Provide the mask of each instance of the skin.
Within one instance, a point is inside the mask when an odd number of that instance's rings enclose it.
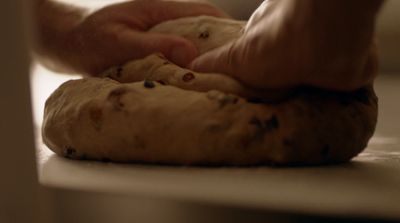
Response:
[[[165,21],[182,17],[205,15],[220,17],[228,17],[225,13],[211,5],[202,1],[142,0],[130,1],[109,6],[89,14],[87,10],[57,3],[50,0],[35,0],[35,13],[37,20],[37,30],[35,51],[41,61],[49,67],[60,72],[79,73],[95,76],[110,67],[135,59],[142,58],[152,53],[161,52],[171,61],[181,66],[185,66],[199,55],[194,45],[189,41],[180,37],[169,35],[145,33],[151,27]]]
[[[254,13],[247,26],[244,34],[240,39],[201,56],[191,63],[190,68],[200,72],[216,72],[229,74],[250,86],[263,89],[287,89],[302,85],[310,85],[330,90],[351,91],[372,83],[377,71],[378,64],[374,36],[375,19],[384,0],[270,0],[263,3]]]
[[[112,66],[124,63],[130,60],[141,58],[155,52],[161,52],[171,61],[181,66],[185,66],[194,59],[190,66],[194,70],[204,72],[216,72],[229,74],[251,87],[265,89],[287,89],[302,85],[310,85],[331,90],[350,91],[372,83],[377,71],[378,64],[374,36],[375,19],[384,0],[325,0],[268,0],[253,14],[242,38],[196,59],[198,53],[192,43],[180,37],[145,33],[149,28],[164,21],[188,16],[207,15],[226,17],[224,13],[203,1],[138,0],[112,5],[90,14],[84,9],[64,5],[47,0],[36,0],[36,13],[38,25],[36,52],[43,62],[53,69],[63,72],[83,73],[89,75],[95,75]]]

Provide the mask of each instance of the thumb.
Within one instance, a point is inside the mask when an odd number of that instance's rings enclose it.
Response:
[[[135,33],[131,40],[133,44],[132,49],[135,49],[135,57],[142,58],[148,55],[155,53],[161,53],[168,59],[179,66],[186,67],[192,60],[198,56],[198,51],[195,45],[190,41],[181,37],[172,35],[151,33]]]
[[[236,76],[240,71],[240,65],[241,55],[240,51],[236,46],[235,42],[233,42],[216,49],[215,49],[200,56],[193,61],[189,66],[189,68],[195,71],[207,73],[221,73],[228,74],[232,76]]]

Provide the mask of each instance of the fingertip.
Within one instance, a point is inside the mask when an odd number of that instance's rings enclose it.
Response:
[[[188,67],[190,69],[194,71],[207,73],[208,72],[220,72],[222,67],[223,68],[225,64],[223,62],[223,55],[221,55],[219,49],[214,50],[201,55],[191,62]]]
[[[194,44],[188,40],[182,37],[170,35],[162,34],[151,34],[147,33],[142,36],[141,46],[140,44],[138,49],[141,49],[143,55],[148,55],[154,53],[162,53],[167,59],[176,64],[180,66],[185,67],[198,56],[199,52]]]
[[[194,44],[184,39],[180,40],[179,40],[172,44],[170,49],[169,52],[164,53],[166,57],[176,64],[183,67],[187,67],[198,55],[198,51]]]
[[[203,59],[202,59],[203,57],[201,56],[197,58],[192,61],[188,66],[189,69],[195,71],[200,72],[204,72],[202,64],[203,64]]]

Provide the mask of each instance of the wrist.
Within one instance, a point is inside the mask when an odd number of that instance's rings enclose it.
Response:
[[[70,71],[67,58],[71,53],[71,51],[75,50],[74,45],[71,41],[71,34],[73,31],[85,17],[87,13],[85,9],[50,1],[43,0],[37,2],[35,9],[35,14],[37,23],[36,28],[34,48],[39,60],[51,68],[63,72]]]

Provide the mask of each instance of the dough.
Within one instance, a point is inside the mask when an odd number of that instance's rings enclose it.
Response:
[[[102,74],[102,77],[107,77],[115,80],[121,83],[128,83],[146,80],[155,81],[161,84],[175,86],[187,90],[206,92],[212,90],[216,90],[241,96],[246,98],[250,98],[265,101],[270,101],[279,100],[285,97],[291,93],[290,91],[272,91],[252,89],[243,85],[233,78],[226,75],[214,73],[198,73],[178,66],[170,62],[161,55],[155,54],[140,60],[135,60],[124,65],[112,68]]]
[[[230,93],[249,98],[265,101],[278,100],[290,95],[291,91],[272,91],[252,89],[244,86],[232,77],[223,74],[211,73],[199,73],[186,69],[180,67],[170,62],[161,55],[152,55],[140,60],[135,60],[122,65],[111,68],[101,75],[103,77],[108,77],[123,83],[127,83],[148,80],[156,81],[163,84],[172,85],[184,89],[205,92],[212,90],[219,90],[223,92]],[[227,19],[219,19],[208,16],[202,16],[191,18],[183,18],[165,22],[154,27],[148,32],[154,32],[181,36],[193,42],[199,52],[203,53],[221,46],[234,40],[241,36],[245,27],[246,23],[242,21],[238,21]]]
[[[159,55],[150,55],[149,57],[110,69],[100,78],[87,78],[66,82],[55,91],[46,102],[42,133],[45,144],[57,154],[74,159],[85,159],[122,162],[136,162],[193,165],[245,165],[268,164],[291,165],[311,165],[337,163],[350,160],[365,148],[374,131],[377,117],[377,99],[371,86],[349,93],[337,93],[306,87],[296,89],[288,94],[249,89],[230,77],[222,74],[200,74],[178,67]],[[177,33],[193,41],[202,53],[239,36],[244,23],[207,17],[181,19],[161,24],[150,31]],[[208,44],[198,39],[205,30],[212,43]],[[265,103],[278,95],[281,100]],[[227,36],[225,30],[232,30],[232,37]],[[222,36],[223,41],[218,41],[218,36]]]
[[[198,16],[200,17],[183,18],[165,22],[158,25],[152,28],[149,32],[161,33],[178,35],[190,40],[197,46],[200,53],[201,54],[221,46],[240,37],[243,34],[246,23],[245,21],[237,21],[229,19],[224,19],[207,16]]]

